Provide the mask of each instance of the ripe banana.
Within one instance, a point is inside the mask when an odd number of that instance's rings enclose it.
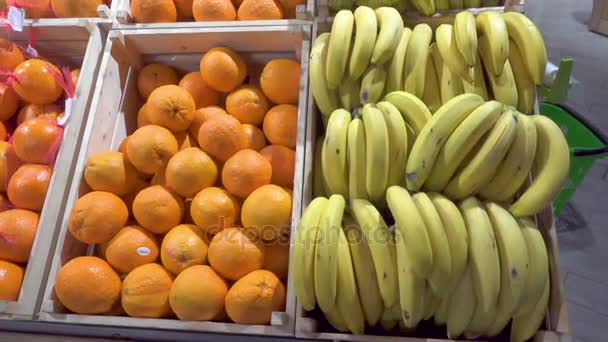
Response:
[[[468,339],[475,339],[480,336],[484,335],[484,332],[488,330],[494,322],[496,315],[496,305],[493,305],[490,312],[483,312],[481,306],[477,305],[475,309],[473,316],[470,322],[465,331],[465,337]]]
[[[452,72],[447,65],[448,64],[443,64],[442,77],[440,81],[440,92],[443,105],[453,98],[464,93],[464,89],[463,85],[464,81],[457,75]]]
[[[482,60],[491,89],[495,99],[506,105],[517,106],[519,101],[518,96],[517,88],[512,68],[508,60],[506,61],[501,74],[496,77],[491,71],[491,59],[489,46],[487,41],[484,36],[479,42],[479,47]]]
[[[454,33],[453,30],[453,26],[448,24],[441,24],[436,30],[436,43],[444,64],[449,68],[451,72],[470,82],[474,82],[474,67],[468,65],[463,56],[458,49],[453,38]]]
[[[492,7],[499,6],[501,1],[499,0],[482,0],[482,7]]]
[[[481,0],[464,0],[464,6],[467,8],[476,8],[481,7]]]
[[[426,24],[417,24],[412,32],[408,45],[404,71],[404,85],[403,89],[408,92],[419,98],[422,98],[424,93],[426,65],[428,58],[429,48],[433,33],[431,27]]]
[[[330,324],[338,331],[343,333],[348,332],[348,328],[342,314],[337,306],[333,306],[330,310],[326,311],[322,311]]]
[[[414,201],[406,189],[398,186],[391,186],[386,192],[386,200],[390,210],[395,220],[395,224],[397,229],[400,233],[404,240],[412,269],[419,277],[426,279],[431,275],[434,263],[432,247],[425,223]]]
[[[432,42],[430,46],[430,52],[431,56],[438,78],[439,82],[440,81],[442,77],[443,65],[443,60],[442,58],[436,42]]]
[[[503,74],[503,70],[507,61],[509,53],[509,37],[504,19],[500,13],[492,11],[487,11],[480,14],[476,18],[476,26],[479,36],[479,43],[485,41],[487,45],[489,60],[485,63],[489,72],[489,74],[497,77]]]
[[[367,193],[365,171],[366,173],[366,136],[363,122],[359,117],[355,117],[351,122],[348,128],[347,149],[348,176],[349,196],[350,199],[360,198],[364,199],[368,198]]]
[[[377,282],[385,308],[391,308],[398,300],[398,286],[396,270],[396,256],[393,248],[389,248],[388,244],[393,242],[387,225],[379,212],[369,201],[361,199],[353,199],[351,202],[351,210],[356,220],[363,232],[364,237],[368,244],[376,271]]]
[[[536,86],[527,69],[520,50],[516,44],[510,38],[509,62],[512,68],[513,73],[518,95],[518,103],[517,107],[520,112],[527,114],[532,114],[534,110],[534,106],[536,101]]]
[[[405,168],[407,159],[408,143],[408,136],[406,124],[399,110],[394,105],[386,101],[377,103],[377,107],[382,111],[387,127],[388,132],[389,166],[387,187],[394,185],[402,185],[404,182]]]
[[[448,308],[450,297],[442,299],[441,299],[437,308],[434,315],[434,319],[435,325],[440,326],[445,325],[447,322]],[[460,274],[460,277],[462,277],[462,274]]]
[[[433,258],[433,270],[428,280],[433,293],[440,298],[446,298],[449,294],[449,282],[451,275],[451,258],[449,245],[442,220],[429,197],[426,193],[418,193],[412,196],[412,197],[417,208],[423,219],[431,245]]]
[[[453,40],[455,38],[456,46],[464,59],[469,68],[473,68],[476,64],[478,43],[477,38],[476,21],[472,13],[468,11],[462,11],[455,16],[453,28]]]
[[[542,84],[544,78],[547,61],[547,54],[544,40],[541,33],[535,24],[523,14],[514,12],[507,12],[502,15],[504,20],[509,37],[515,42],[521,53],[526,69],[536,84]]]
[[[327,202],[325,209],[320,217],[319,225],[316,242],[316,247],[314,265],[314,288],[318,306],[325,312],[332,310],[336,303],[338,272],[337,247],[345,205],[344,197],[337,195],[332,195]]]
[[[453,9],[460,9],[464,8],[464,1],[462,0],[449,0],[450,2],[450,8]]]
[[[475,79],[472,83],[465,80],[462,81],[465,94],[466,93],[471,93],[476,94],[480,96],[485,100],[489,100],[489,96],[486,84],[481,58],[478,52],[478,57],[475,64],[474,69]]]
[[[426,124],[431,119],[432,114],[424,102],[417,97],[409,93],[402,91],[398,91],[387,94],[384,98],[384,101],[387,101],[393,104],[401,113],[405,121],[412,129],[414,133],[414,138],[418,136]]]
[[[568,177],[570,166],[570,154],[568,144],[559,126],[550,119],[544,116],[537,115],[533,117],[537,132],[537,149],[535,159],[535,164],[536,176],[530,185],[514,204],[513,203],[509,209],[512,214],[517,217],[531,216],[539,212],[548,205],[559,192]]]
[[[353,13],[349,10],[341,10],[335,15],[332,27],[329,42],[327,56],[326,72],[327,84],[330,89],[337,89],[342,81],[345,73],[351,48],[352,33],[354,24],[354,18]]]
[[[537,145],[537,134],[535,125],[532,118],[526,115],[519,114],[518,119],[517,134],[505,158],[499,167],[496,175],[492,181],[485,186],[480,193],[483,198],[498,202],[504,202],[511,199],[529,177],[536,153]]]
[[[474,312],[477,305],[477,301],[475,293],[473,277],[473,266],[471,262],[469,262],[456,288],[449,301],[447,312],[447,334],[449,339],[456,339],[463,334],[463,333],[473,317]]]
[[[444,105],[435,113],[424,127],[415,142],[407,162],[406,171],[406,181],[408,189],[415,191],[420,189],[429,175],[442,146],[454,130],[469,114],[483,103],[483,99],[477,95],[471,94],[464,94],[454,98]]]
[[[339,238],[337,244],[338,276],[337,283],[340,290],[337,294],[336,303],[342,315],[349,330],[354,334],[363,334],[365,324],[365,320],[361,305],[357,288],[349,246],[346,236],[342,228],[339,231]]]
[[[375,103],[379,101],[383,96],[387,78],[387,73],[386,66],[382,65],[370,65],[370,66],[363,76],[361,81],[360,96],[360,104],[366,104]]]
[[[424,320],[430,320],[434,315],[440,303],[441,299],[432,289],[432,288],[429,282],[427,280],[427,291],[424,306],[425,311],[424,314]]]
[[[490,129],[494,126],[495,122],[503,111],[504,106],[500,103],[496,101],[490,101],[483,104],[476,109],[459,125],[449,137],[439,153],[432,170],[424,185],[425,190],[441,192],[444,189],[467,155]]]
[[[338,109],[333,112],[330,117],[327,125],[326,134],[322,149],[322,168],[324,177],[329,191],[328,195],[333,194],[339,194],[347,198],[349,189],[348,184],[347,149],[347,142],[348,128],[351,121],[351,117],[350,113],[342,109]]]
[[[370,249],[364,237],[363,231],[354,219],[349,215],[345,215],[343,219],[344,230],[350,246],[350,251],[359,295],[366,321],[371,326],[376,325],[381,318],[384,308],[377,281],[377,275]]]
[[[423,97],[423,102],[428,105],[431,112],[435,112],[442,104],[441,92],[440,90],[439,83],[440,79],[438,78],[432,58],[431,53],[429,53],[429,61],[427,61],[425,79],[425,85]]]
[[[400,41],[388,65],[387,81],[386,82],[385,92],[388,93],[402,90],[404,79],[404,71],[407,49],[412,32],[410,28],[404,28]]]
[[[369,65],[376,42],[378,29],[378,24],[375,11],[369,7],[364,6],[360,6],[354,11],[355,33],[352,53],[350,59],[349,70],[351,78],[358,80],[363,74]]]
[[[412,260],[410,257],[407,246],[405,242],[405,238],[401,233],[401,229],[396,229],[395,234],[396,251],[398,272],[398,280],[400,301],[401,319],[407,329],[416,327],[423,317],[422,302],[426,288],[425,279],[416,274],[413,270]]]
[[[366,185],[368,196],[372,202],[382,202],[387,186],[389,171],[389,135],[387,126],[381,110],[374,105],[368,104],[363,107],[362,116],[365,129],[366,139]]]
[[[371,63],[375,65],[380,65],[389,61],[393,55],[401,39],[404,26],[403,20],[399,12],[394,7],[380,7],[375,10],[379,31],[371,59]]]
[[[549,301],[550,295],[550,282],[548,278],[545,282],[543,291],[541,296],[536,303],[533,311],[528,314],[514,317],[511,329],[511,341],[516,342],[523,342],[528,340],[534,336],[543,322]]]
[[[433,0],[412,0],[413,5],[414,5],[419,12],[424,15],[429,16],[435,13],[435,1]]]
[[[435,0],[435,9],[436,11],[440,11],[450,9],[450,5],[449,0]]]
[[[323,116],[327,118],[335,109],[339,108],[338,92],[334,89],[330,89],[327,83],[326,74],[327,53],[330,34],[328,33],[321,33],[314,42],[311,51],[309,66],[310,70],[310,83],[313,96],[316,103]]]
[[[325,196],[328,192],[326,182],[324,178],[322,167],[322,149],[324,140],[324,136],[319,136],[316,140],[314,156],[313,184],[313,197]]]
[[[340,101],[343,109],[344,109],[350,112],[354,109],[360,107],[360,84],[359,80],[355,80],[346,73],[345,77],[338,89]]]
[[[460,203],[460,209],[467,227],[469,238],[469,263],[472,267],[473,285],[478,305],[483,313],[491,313],[493,308],[496,304],[500,289],[500,265],[498,252],[491,222],[485,210],[479,201],[474,197],[470,197]]]
[[[469,163],[455,176],[452,179],[444,191],[448,197],[455,199],[462,199],[476,193],[490,182],[496,174],[497,170],[508,151],[515,137],[517,129],[517,115],[515,111],[508,110],[502,114],[494,126],[490,131],[480,148]]]

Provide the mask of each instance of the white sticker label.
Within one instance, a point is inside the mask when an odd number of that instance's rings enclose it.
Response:
[[[151,252],[149,248],[145,247],[140,247],[137,249],[137,253],[141,256],[146,256],[150,255]]]
[[[73,98],[69,98],[65,100],[65,104],[64,115],[59,117],[58,116],[57,123],[58,125],[64,127],[69,119],[72,113]]]
[[[11,26],[14,31],[21,32],[23,31],[23,27],[25,18],[25,11],[24,9],[11,6],[8,13],[7,17],[9,25]]]
[[[39,55],[36,49],[30,45],[28,44],[27,48],[26,49],[26,53],[34,58],[38,58],[39,56]]]

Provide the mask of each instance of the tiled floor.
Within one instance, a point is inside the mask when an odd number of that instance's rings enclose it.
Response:
[[[569,206],[558,221],[558,233],[563,280],[566,291],[571,326],[575,342],[605,342],[608,329],[608,239],[608,158],[596,163],[582,186],[578,190]],[[608,37],[590,32],[587,26],[592,8],[593,0],[528,0],[526,6],[526,12],[539,26],[545,37],[550,60],[557,64],[562,57],[575,57],[574,77],[581,83],[571,91],[568,103],[591,122],[604,132],[608,133]]]

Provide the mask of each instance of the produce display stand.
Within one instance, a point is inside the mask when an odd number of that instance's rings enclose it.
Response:
[[[107,30],[111,28],[117,12],[119,8],[119,4],[122,0],[105,1],[110,3],[108,4],[104,4],[97,7],[97,17],[85,18],[51,18],[29,19],[24,19],[24,26],[33,25],[53,25],[74,26],[74,21],[85,20],[94,24],[99,24],[102,29]],[[0,25],[5,25],[9,22],[5,19],[0,20]]]
[[[65,128],[62,144],[58,152],[54,170],[48,190],[44,207],[40,214],[39,224],[29,260],[24,276],[22,288],[18,300],[14,302],[0,301],[0,319],[31,319],[37,313],[55,244],[59,223],[65,211],[66,192],[74,171],[73,161],[79,152],[84,125],[90,104],[97,70],[102,55],[105,38],[97,26],[83,20],[67,20],[67,22],[51,21],[26,23],[22,32],[17,32],[0,29],[0,37],[14,42],[23,47],[28,46],[30,32],[35,29],[37,37],[35,48],[41,56],[57,64],[82,68],[82,72],[76,89],[70,117]]]
[[[302,71],[300,91],[298,146],[304,146],[306,129],[308,89],[307,64],[309,52],[310,26],[292,25],[278,25],[259,27],[229,26],[225,27],[119,30],[111,30],[101,64],[91,108],[81,144],[81,153],[75,161],[75,173],[68,186],[67,199],[63,220],[58,223],[59,234],[55,251],[51,258],[51,266],[39,316],[40,321],[60,323],[72,325],[76,331],[83,325],[103,327],[125,328],[125,337],[130,337],[129,329],[161,329],[167,339],[174,332],[196,332],[234,334],[257,336],[293,336],[295,321],[295,295],[291,282],[287,283],[286,311],[273,313],[271,325],[242,325],[230,323],[181,321],[174,319],[149,319],[113,316],[78,315],[67,313],[54,294],[55,277],[60,267],[76,256],[92,254],[93,248],[76,240],[69,232],[67,223],[70,209],[78,198],[87,191],[83,173],[88,156],[103,150],[116,149],[125,137],[136,128],[137,111],[142,103],[137,91],[137,72],[144,64],[155,62],[166,63],[181,71],[198,70],[202,54],[213,47],[222,46],[233,48],[245,58],[250,74],[256,75],[267,61],[281,57],[301,59]],[[302,177],[304,149],[298,148],[296,154],[296,173],[294,182],[292,219],[295,224],[301,214]]]

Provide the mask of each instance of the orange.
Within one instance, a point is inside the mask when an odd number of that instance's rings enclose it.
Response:
[[[198,141],[201,148],[215,159],[224,162],[240,150],[244,149],[247,143],[247,136],[242,126],[238,120],[231,116],[227,115],[218,115],[204,122],[199,131],[198,136]]]
[[[147,104],[143,104],[138,111],[137,118],[137,127],[140,128],[147,125],[151,125],[152,123],[149,117],[149,113]]]
[[[0,38],[0,70],[14,71],[15,67],[24,61],[25,59],[23,54],[17,45],[5,39]]]
[[[247,148],[254,150],[259,151],[267,146],[267,142],[263,132],[257,127],[249,124],[243,124],[243,129],[244,129],[248,139]]]
[[[4,194],[0,193],[0,212],[3,212],[9,210],[9,206],[10,204]]]
[[[195,21],[230,21],[236,19],[236,11],[231,1],[232,0],[193,0],[192,10]]]
[[[217,167],[214,161],[204,152],[198,148],[188,148],[179,152],[171,158],[167,166],[166,175],[167,186],[184,198],[192,198],[203,189],[214,185],[217,178]]]
[[[162,234],[167,232],[172,228],[178,225],[183,219],[185,209],[183,200],[170,190],[160,185],[153,185],[139,192],[135,198],[133,205],[133,213],[137,221],[141,226],[155,234]]]
[[[145,264],[152,263],[157,260],[159,253],[159,248],[155,236],[141,227],[135,225],[131,225],[121,229],[105,246],[104,255],[109,264],[120,273],[129,273],[134,269]]]
[[[208,244],[205,240],[204,233],[197,226],[188,224],[181,224],[171,229],[165,236],[162,242],[161,249],[161,260],[163,265],[171,272],[176,275],[180,273],[191,266],[205,264],[207,259]]]
[[[49,164],[53,161],[61,142],[63,132],[54,119],[50,117],[42,116],[25,122],[18,126],[13,135],[13,145],[16,155],[22,160],[28,163],[45,164]]]
[[[126,225],[129,215],[127,207],[120,197],[108,192],[96,191],[86,194],[78,199],[72,208],[69,219],[68,227],[73,236],[78,240],[85,243],[92,244],[101,243],[109,241]]]
[[[284,14],[286,19],[292,19],[296,18],[296,8],[298,5],[302,5],[306,4],[306,0],[278,0],[279,3],[283,9]]]
[[[54,104],[46,105],[42,105],[28,104],[23,106],[19,112],[17,118],[17,124],[19,125],[26,121],[30,120],[42,115],[49,116],[55,118],[59,116],[62,112],[61,108]]]
[[[5,126],[1,121],[0,124],[0,141],[5,141],[7,137],[7,131]]]
[[[225,301],[226,311],[230,319],[236,323],[245,324],[270,324],[272,312],[284,310],[286,298],[285,287],[281,282],[273,273],[266,270],[257,270],[248,274],[235,283],[228,292]]]
[[[81,69],[77,68],[78,69],[74,69],[70,72],[71,80],[75,88],[77,88],[78,82],[80,77]]]
[[[169,302],[169,295],[173,281],[173,277],[162,265],[151,263],[136,268],[125,277],[122,284],[121,299],[122,306],[127,314],[132,317],[155,318],[169,317],[172,313]]]
[[[301,70],[299,62],[289,59],[274,59],[266,64],[260,76],[260,85],[265,95],[273,102],[277,104],[297,104],[299,96]]]
[[[97,6],[104,4],[104,0],[81,0],[77,1],[69,0],[51,0],[52,9],[56,17],[61,18],[95,17],[97,16]]]
[[[16,67],[14,71],[15,83],[14,81],[13,88],[18,95],[25,101],[29,103],[42,105],[53,103],[59,99],[64,92],[56,78],[62,78],[63,74],[56,66],[46,61],[39,59],[30,59],[23,62]]]
[[[278,278],[282,279],[286,279],[288,274],[290,250],[289,239],[282,237],[278,239],[271,242],[266,243],[265,256],[263,269],[273,272]]]
[[[219,104],[220,100],[220,94],[216,91],[209,87],[204,81],[199,71],[186,74],[180,81],[178,85],[188,91],[192,96],[195,102],[196,108],[200,108]]]
[[[229,114],[222,108],[217,106],[210,106],[206,107],[200,108],[195,112],[194,117],[189,129],[190,134],[194,137],[198,137],[198,135],[200,128],[205,121],[217,115],[221,115],[221,114],[225,115]]]
[[[219,274],[223,277],[229,280],[235,281],[249,273],[263,267],[265,246],[258,239],[249,237],[244,229],[240,228],[226,228],[215,235],[210,243],[208,251],[208,258],[210,266]]]
[[[250,124],[258,126],[262,123],[269,107],[268,101],[260,89],[254,86],[245,85],[238,88],[229,94],[226,99],[226,108],[227,112],[238,119],[242,124]]]
[[[285,104],[276,106],[269,110],[265,118],[264,117],[263,129],[264,133],[271,144],[282,145],[294,149],[297,143],[298,115],[298,108],[292,105]]]
[[[200,69],[201,75],[206,84],[218,91],[227,93],[235,89],[244,82],[247,75],[247,67],[244,61],[240,55],[231,49],[224,47],[217,47],[211,49],[204,54],[200,62]]]
[[[240,212],[240,206],[236,199],[223,189],[215,187],[211,187],[203,190],[196,195],[192,201],[190,209],[190,213],[195,224],[204,232],[210,234],[215,234],[222,230],[233,226],[238,221]]]
[[[188,91],[176,85],[167,85],[156,88],[149,96],[147,104],[147,116],[151,123],[165,127],[174,132],[181,132],[187,130],[193,119],[196,108],[194,100]]]
[[[12,162],[12,159],[15,159],[14,152],[8,142],[0,141],[0,192],[5,191],[8,185],[10,178],[14,172],[15,167]]]
[[[283,10],[276,0],[243,0],[237,12],[238,20],[276,20],[284,18]]]
[[[189,18],[193,17],[192,6],[193,8],[193,0],[173,0],[174,3],[176,7],[177,12],[177,16],[181,18]]]
[[[178,147],[179,151],[181,151],[190,148],[199,148],[197,139],[192,136],[187,131],[185,132],[180,132],[175,134],[176,139],[178,143]]]
[[[210,266],[198,265],[186,269],[178,275],[173,283],[170,294],[170,301],[171,307],[180,320],[197,321],[204,321],[213,320],[221,316],[224,309],[224,303],[228,288],[226,283]]]
[[[159,185],[166,186],[166,181],[165,168],[161,168],[152,178],[150,181],[150,185]]]
[[[256,235],[267,241],[276,239],[289,233],[289,226],[292,210],[292,195],[286,190],[276,185],[264,185],[256,190],[244,201],[241,213],[241,221],[244,227]]]
[[[31,211],[19,209],[13,209],[0,213],[0,259],[16,263],[26,263],[29,259],[31,250],[37,231],[39,219],[39,215]]]
[[[136,170],[128,160],[126,156],[121,152],[107,151],[103,151],[89,157],[84,172],[84,177],[87,184],[95,191],[105,191],[113,193],[119,196],[123,196],[132,191],[135,181],[138,176]]]
[[[131,214],[131,217],[133,217],[132,210],[134,200],[138,193],[146,188],[150,186],[150,184],[146,181],[140,178],[136,178],[135,184],[133,190],[124,196],[122,198],[125,204],[129,210]]]
[[[0,260],[0,300],[5,301],[15,301],[18,299],[21,288],[24,272],[23,268],[10,262]]]
[[[225,163],[222,172],[222,181],[227,190],[232,194],[240,198],[245,198],[259,187],[270,183],[272,175],[272,165],[258,152],[250,149],[246,149],[236,153]]]
[[[5,121],[12,117],[17,110],[19,106],[19,101],[18,97],[13,88],[4,83],[0,83],[0,121]]]
[[[120,301],[121,287],[121,281],[118,275],[107,262],[99,258],[90,256],[82,256],[73,259],[64,265],[58,272],[56,276],[55,287],[55,292],[60,302],[70,311],[80,314],[102,314],[111,310],[116,303]]]
[[[284,187],[292,189],[293,188],[295,172],[295,152],[292,150],[286,147],[278,145],[270,145],[261,150],[260,152],[270,163],[272,167],[272,178],[271,183]]]
[[[178,152],[178,146],[176,138],[170,131],[163,127],[155,125],[147,125],[136,130],[130,137],[127,144],[127,156],[129,160],[135,167],[139,171],[146,174],[154,174],[164,167],[171,157]]]
[[[170,66],[163,64],[149,64],[140,69],[137,79],[137,83],[138,91],[141,97],[147,100],[151,93],[157,88],[166,85],[177,85],[179,80],[176,71]],[[138,0],[133,0],[131,4],[138,2]]]
[[[43,207],[47,191],[49,186],[52,173],[52,169],[48,166],[44,165],[29,164],[25,164],[14,173],[10,179],[7,190],[7,194],[10,201],[16,208],[36,211],[40,211]]]
[[[131,0],[131,15],[136,23],[152,23],[175,22],[177,21],[177,10],[173,0]]]
[[[24,8],[26,13],[26,18],[31,18],[35,19],[42,18],[47,18],[53,16],[50,5],[50,0],[30,0],[26,3],[30,6]]]

